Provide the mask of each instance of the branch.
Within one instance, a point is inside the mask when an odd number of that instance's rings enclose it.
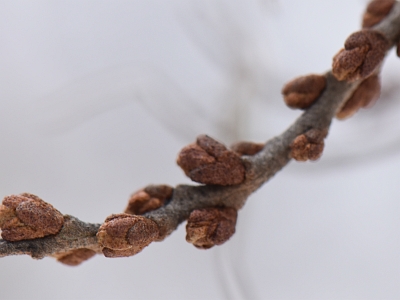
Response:
[[[345,80],[339,81],[331,71],[325,74],[326,85],[322,93],[288,129],[280,135],[266,142],[262,150],[253,155],[245,155],[241,157],[245,172],[245,180],[239,184],[223,186],[209,184],[196,186],[186,185],[179,185],[173,189],[172,193],[160,208],[145,212],[140,218],[152,220],[157,226],[157,235],[153,240],[161,241],[175,230],[179,224],[191,217],[193,211],[215,207],[227,207],[239,210],[245,203],[248,197],[284,167],[293,157],[292,149],[294,141],[300,136],[305,135],[312,130],[324,133],[324,138],[335,115],[353,95],[368,76],[378,75],[380,64],[367,76],[359,77],[363,70],[353,76],[353,81]],[[151,223],[141,224],[142,220],[135,216],[129,217],[125,215],[114,215],[106,220],[103,225],[85,223],[71,216],[64,216],[64,223],[61,230],[56,234],[43,237],[18,241],[0,240],[0,257],[27,254],[37,259],[47,256],[63,257],[78,249],[89,249],[95,253],[103,253],[107,256],[128,256],[138,252],[152,241],[143,242],[143,232],[152,231]],[[396,0],[390,12],[381,22],[370,29],[380,33],[386,39],[388,44],[384,54],[400,40],[400,3]],[[130,252],[125,250],[118,250],[112,254],[107,255],[104,249],[111,248],[104,245],[109,237],[111,223],[122,220],[130,226],[122,231],[119,225],[117,234],[131,242],[130,247],[138,247]],[[346,55],[341,52],[334,58],[339,60],[341,55]]]
[[[71,250],[83,248],[90,249],[101,254],[101,249],[98,245],[96,235],[100,224],[85,223],[72,216],[66,215],[64,217],[64,226],[58,234],[32,240],[25,240],[13,242],[9,242],[4,240],[0,240],[0,257],[12,255],[20,255],[27,254],[36,259],[40,259],[45,257],[54,255],[55,253],[66,252]]]

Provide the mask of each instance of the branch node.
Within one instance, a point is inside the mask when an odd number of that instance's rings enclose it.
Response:
[[[266,144],[262,143],[256,143],[252,142],[242,141],[243,142],[238,142],[231,145],[230,149],[239,155],[242,156],[246,155],[251,156],[256,154],[262,150]]]
[[[323,152],[324,146],[324,138],[327,136],[328,130],[311,129],[304,134],[297,136],[292,143],[290,147],[291,149],[290,155],[297,161],[305,161],[309,160],[314,161],[320,158]]]
[[[336,114],[336,118],[340,119],[340,120],[348,118],[355,114],[360,108],[364,108],[371,107],[376,101],[380,95],[381,87],[380,80],[378,75],[374,75],[369,77],[362,82],[353,93],[352,95],[339,110]]]
[[[322,75],[311,74],[311,75],[302,76],[294,79],[286,84],[283,88],[282,91],[286,105],[291,108],[298,109],[305,109],[311,106],[315,102],[325,89],[326,85],[326,77]]]
[[[159,208],[165,204],[172,196],[173,188],[167,185],[150,185],[132,194],[129,200],[127,208],[125,209],[125,213],[137,215],[141,215]]]
[[[83,262],[90,259],[91,258],[97,254],[94,250],[83,248],[79,248],[81,249],[76,249],[69,251],[55,254],[54,257],[58,259],[56,260],[66,265],[73,266],[77,266],[81,264]]]
[[[196,247],[200,249],[208,249],[216,245],[220,245],[227,241],[235,232],[235,228],[237,219],[237,209],[226,207],[214,207],[210,208],[200,209],[192,211],[187,222],[186,230],[187,232],[186,240],[191,243]]]
[[[159,230],[157,224],[153,221],[142,216],[126,214],[113,214],[106,219],[99,229],[97,235],[98,242],[102,249],[103,254],[107,257],[125,257],[134,255],[138,253],[152,242],[158,238],[159,234]]]
[[[62,214],[50,204],[44,201],[35,195],[24,193],[25,194],[6,196],[3,200],[2,204],[0,207],[0,227],[2,231],[1,235],[4,240],[11,241],[17,241],[40,238],[49,235],[54,235],[60,231],[64,223],[64,219]]]
[[[242,183],[245,178],[245,168],[239,155],[234,152],[229,150],[221,143],[206,135],[202,135],[197,138],[196,144],[191,144],[183,148],[179,154],[177,161],[177,163],[184,171],[189,178],[196,182],[213,185],[236,185]]]
[[[346,80],[351,82],[368,77],[379,67],[382,62],[389,47],[389,41],[380,33],[373,30],[366,29],[354,33],[348,37],[345,43],[345,48],[341,50],[333,57],[332,72],[333,74],[339,81]]]

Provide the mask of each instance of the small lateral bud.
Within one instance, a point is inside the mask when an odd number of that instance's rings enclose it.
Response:
[[[379,97],[381,89],[380,80],[377,75],[373,75],[362,82],[354,92],[352,95],[340,109],[336,114],[337,119],[345,119],[350,117],[354,114],[361,108],[369,107],[373,105]]]
[[[305,109],[311,106],[318,98],[322,93],[326,86],[326,80],[325,76],[312,74],[305,76],[299,77],[294,79],[285,85],[282,90],[282,94],[284,95],[284,100],[287,106],[296,109]]]
[[[314,161],[320,158],[323,152],[324,146],[324,139],[327,134],[327,130],[311,129],[304,134],[297,136],[291,145],[291,151],[290,153],[291,157],[298,161],[305,161],[309,160]]]
[[[196,247],[202,249],[208,249],[216,245],[220,245],[227,241],[235,232],[235,228],[237,219],[237,210],[233,208],[223,207],[215,207],[213,208],[208,208],[195,210],[191,213],[187,222],[186,231],[187,231],[186,240],[191,243]]]
[[[63,253],[59,253],[55,255],[58,261],[66,265],[72,266],[76,266],[89,259],[96,255],[96,252],[90,249],[82,248],[81,249],[77,249],[73,250]]]
[[[99,229],[97,236],[98,242],[101,247],[103,247],[102,252],[107,257],[125,257],[134,255],[138,253],[152,242],[158,238],[159,234],[159,230],[157,224],[153,221],[147,218],[141,216],[126,214],[115,214],[108,217]]]
[[[264,147],[265,144],[261,143],[246,142],[244,141],[242,142],[238,142],[234,144],[230,147],[232,151],[233,151],[241,156],[246,155],[250,155],[248,156],[254,155],[261,151]]]
[[[400,57],[400,40],[397,44],[397,56]]]
[[[172,197],[173,188],[167,185],[150,185],[140,190],[131,195],[128,204],[127,208],[125,209],[125,213],[139,215],[141,215],[147,212],[157,209],[165,204],[166,201]]]
[[[196,182],[214,185],[232,185],[239,184],[245,180],[245,168],[239,155],[234,152],[229,150],[223,145],[210,137],[205,135],[202,135],[197,138],[196,144],[190,144],[182,149],[178,156],[177,163],[183,170],[187,176]]]
[[[335,77],[340,81],[344,80],[353,81],[365,78],[371,75],[383,60],[386,52],[389,47],[389,43],[385,37],[380,33],[376,31],[367,29],[351,34],[345,42],[345,49],[340,50],[333,59],[332,72]]]
[[[374,26],[381,22],[389,13],[393,7],[394,3],[395,5],[395,0],[372,0],[368,5],[366,11],[363,16],[362,27],[365,28],[369,28]]]
[[[58,233],[61,229],[64,223],[64,217],[58,210],[35,195],[25,193],[20,195],[13,195],[5,197],[0,208],[0,227],[2,232],[1,235],[4,240],[11,241],[16,241],[39,238]]]

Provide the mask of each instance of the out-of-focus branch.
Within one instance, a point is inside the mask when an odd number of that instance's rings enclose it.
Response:
[[[188,219],[193,211],[215,207],[228,207],[238,210],[244,205],[249,195],[259,188],[285,166],[291,159],[291,147],[296,138],[312,131],[327,133],[333,118],[340,108],[352,95],[364,78],[350,82],[345,80],[339,82],[332,72],[325,73],[326,85],[322,93],[310,107],[306,108],[304,113],[282,134],[266,142],[262,150],[253,155],[245,155],[241,157],[246,175],[244,181],[239,184],[226,186],[211,185],[209,184],[196,186],[186,185],[179,185],[173,189],[172,194],[158,209],[147,211],[141,216],[154,222],[158,228],[158,233],[154,239],[160,241],[173,232],[179,224]],[[89,249],[98,254],[108,246],[100,243],[107,243],[109,232],[122,229],[120,221],[131,226],[123,231],[123,237],[138,244],[138,249],[130,253],[121,243],[116,246],[117,251],[107,256],[124,256],[128,253],[135,254],[150,242],[146,240],[142,245],[143,238],[139,235],[151,229],[154,235],[153,225],[147,222],[144,230],[140,219],[123,214],[112,216],[102,225],[84,223],[71,216],[64,216],[64,224],[61,230],[57,234],[35,239],[12,242],[3,240],[0,241],[0,256],[28,254],[35,258],[42,258],[46,256],[54,256],[58,257],[63,253],[69,253],[73,250],[82,249]],[[381,33],[387,40],[391,49],[400,40],[400,3],[396,1],[389,15],[381,22],[372,29]],[[215,214],[223,216],[223,212],[211,212]],[[99,243],[99,228],[102,233]],[[122,234],[119,230],[115,235]],[[308,138],[312,139],[309,134]]]

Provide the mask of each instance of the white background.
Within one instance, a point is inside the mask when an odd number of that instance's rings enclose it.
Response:
[[[282,132],[301,113],[285,108],[280,93],[281,86],[293,77],[311,73],[322,73],[329,69],[332,56],[341,48],[346,37],[358,29],[366,1],[358,0],[295,1],[291,0],[229,0],[45,1],[0,0],[0,195],[28,192],[38,195],[61,211],[89,222],[102,222],[109,214],[123,211],[130,193],[148,184],[164,183],[172,185],[189,182],[175,163],[177,152],[199,134],[207,133],[228,144],[236,140],[264,141]],[[202,252],[185,242],[184,224],[164,242],[152,244],[136,257],[111,259],[98,256],[75,268],[62,265],[49,258],[38,261],[23,256],[0,259],[0,299],[400,299],[400,212],[398,179],[400,175],[399,94],[400,61],[392,52],[384,67],[382,99],[370,110],[364,110],[346,122],[334,121],[323,158],[317,163],[292,163],[252,196],[239,215],[237,232],[227,244]]]

